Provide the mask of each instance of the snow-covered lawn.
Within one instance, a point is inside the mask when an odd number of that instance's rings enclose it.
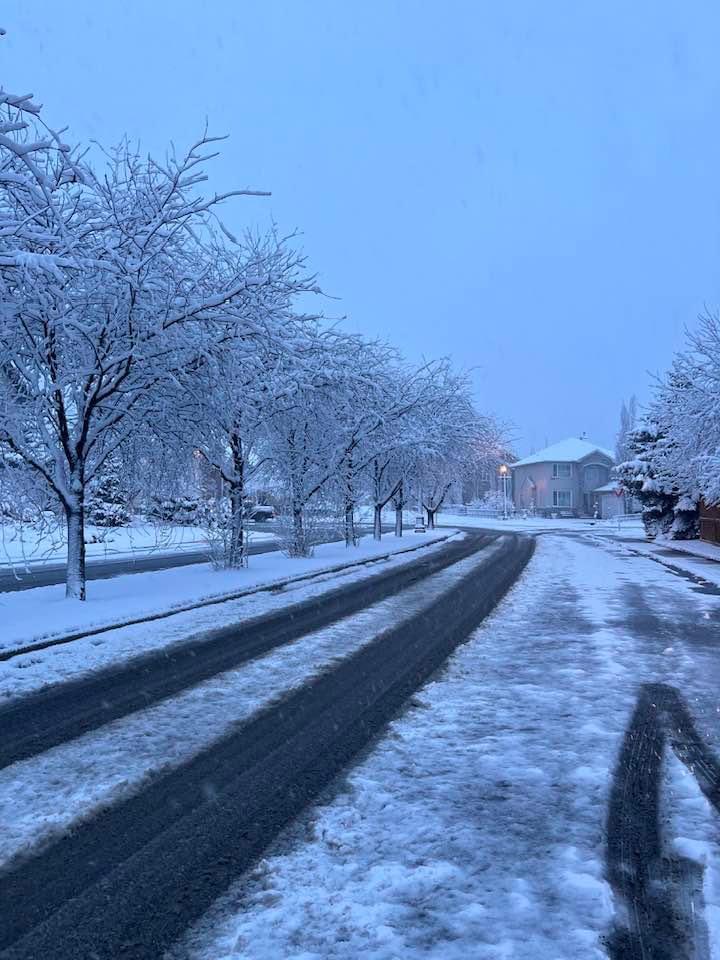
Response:
[[[377,560],[387,569],[416,560],[415,546],[436,550],[454,531],[444,530],[425,534],[385,535],[379,543],[368,536],[362,539],[358,548],[349,550],[341,543],[319,545],[312,559],[290,559],[279,553],[253,556],[247,570],[215,572],[209,564],[124,576],[90,583],[88,601],[66,601],[62,585],[0,594],[0,615],[3,625],[0,651],[26,645],[43,636],[114,623],[201,600],[297,577],[394,554],[390,561]],[[164,647],[225,624],[234,623],[319,595],[342,583],[349,583],[378,573],[377,562],[287,585],[279,593],[264,591],[193,611],[183,612],[149,625],[129,626],[43,650],[33,651],[0,663],[0,699],[21,695],[51,683]]]
[[[136,518],[129,526],[113,529],[97,527],[88,524],[85,529],[87,558],[117,558],[142,554],[176,552],[183,549],[197,549],[206,542],[206,533],[199,527],[151,523]],[[8,563],[21,567],[25,564],[47,561],[57,562],[65,559],[67,544],[62,531],[58,530],[55,536],[47,537],[40,528],[30,524],[7,524],[0,524],[0,564]],[[273,538],[272,534],[255,531],[251,530],[251,543]]]
[[[580,960],[605,959],[602,941],[615,915],[614,897],[604,878],[604,834],[610,780],[640,682],[659,679],[678,686],[687,698],[705,736],[717,751],[720,742],[720,663],[717,653],[719,601],[651,560],[627,554],[610,540],[594,543],[564,536],[540,537],[535,558],[508,597],[450,661],[446,670],[423,689],[370,755],[351,771],[334,796],[310,812],[277,843],[246,880],[238,883],[194,931],[177,955],[201,960],[325,960],[425,958],[436,960]],[[699,807],[689,810],[686,784],[676,797],[692,820],[684,852],[706,862],[709,878],[717,877],[717,825],[708,826]],[[720,899],[708,882],[709,912],[717,909]],[[679,826],[666,836],[669,845],[678,842]]]
[[[0,771],[0,821],[5,825],[0,838],[0,865],[122,796],[135,792],[150,778],[179,765],[261,709],[372,641],[379,633],[425,609],[499,547],[495,544],[437,573],[404,591],[401,598],[393,597],[232,670],[223,673],[152,708],[127,716],[80,738]]]

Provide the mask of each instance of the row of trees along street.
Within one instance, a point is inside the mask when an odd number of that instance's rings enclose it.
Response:
[[[94,164],[45,124],[40,108],[28,97],[0,93],[0,499],[7,519],[59,517],[67,535],[67,596],[85,599],[85,522],[92,497],[122,476],[123,486],[148,497],[185,475],[194,458],[218,481],[207,505],[207,526],[216,532],[218,565],[237,568],[247,564],[246,501],[247,486],[263,476],[281,490],[287,551],[305,557],[313,548],[316,518],[338,510],[348,546],[357,542],[356,519],[359,503],[372,504],[376,537],[381,535],[381,510],[395,508],[397,533],[402,533],[402,509],[421,499],[431,525],[450,488],[483,462],[500,443],[497,423],[474,408],[468,378],[443,359],[412,367],[392,346],[344,332],[307,305],[323,303],[318,283],[292,236],[252,231],[235,238],[220,221],[219,207],[257,190],[203,194],[207,165],[216,154],[217,142],[204,135],[184,153],[171,152],[161,160],[143,155],[124,141]]]
[[[621,484],[626,492],[640,501],[646,530],[650,536],[664,536],[676,539],[690,539],[698,537],[699,505],[720,505],[720,323],[716,315],[708,315],[701,318],[697,328],[688,334],[686,347],[676,355],[667,374],[657,381],[654,397],[636,429],[621,429],[619,448],[622,452],[617,472]]]

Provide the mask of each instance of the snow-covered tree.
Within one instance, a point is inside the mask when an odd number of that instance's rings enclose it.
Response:
[[[696,330],[689,335],[687,348],[676,356],[670,371],[659,383],[652,409],[653,416],[661,423],[665,439],[658,453],[658,471],[668,483],[673,483],[685,500],[685,506],[702,499],[711,504],[720,503],[720,322],[716,315],[702,317]],[[690,529],[695,525],[691,520]]]
[[[52,223],[55,238],[52,262],[36,249],[47,241],[16,228],[12,255],[0,260],[3,299],[0,323],[3,363],[0,367],[0,444],[16,453],[45,483],[64,508],[68,545],[67,596],[85,599],[85,504],[87,487],[104,463],[163,402],[163,389],[194,369],[205,355],[208,339],[215,343],[232,317],[233,306],[249,286],[247,277],[228,277],[218,286],[204,240],[212,230],[214,209],[225,198],[244,191],[206,197],[198,193],[212,140],[204,136],[183,155],[172,154],[162,163],[142,157],[125,143],[108,156],[106,169],[98,176],[85,167],[82,180],[68,176],[64,159],[47,158],[46,169],[35,175],[41,193],[57,185]],[[0,147],[0,203],[18,227],[25,188],[14,175],[23,158],[19,145],[27,131],[6,125]]]
[[[630,456],[614,469],[619,482],[626,495],[640,502],[642,509],[642,518],[647,536],[652,539],[659,535],[667,535],[670,531],[674,518],[674,508],[677,498],[657,476],[655,464],[657,447],[662,438],[658,425],[648,421],[628,436],[627,447]]]
[[[32,98],[0,93],[0,510],[13,503],[23,515],[26,501],[45,517],[63,517],[68,545],[67,596],[85,599],[85,520],[108,525],[127,521],[130,500],[160,519],[191,522],[205,514],[221,547],[221,565],[234,567],[246,564],[247,484],[270,477],[287,505],[290,553],[305,556],[312,550],[317,524],[341,507],[347,544],[356,543],[355,514],[361,499],[373,503],[376,537],[380,537],[382,507],[394,503],[397,531],[402,534],[402,508],[418,492],[432,522],[449,489],[489,447],[495,426],[473,409],[467,381],[443,361],[411,368],[390,345],[348,335],[299,310],[299,296],[319,292],[301,254],[273,232],[236,241],[220,223],[216,212],[222,201],[255,190],[205,196],[201,189],[214,141],[204,136],[183,155],[172,151],[162,162],[141,155],[126,142],[104,155],[102,169],[96,170],[43,123]]]
[[[220,342],[211,347],[189,382],[184,383],[172,408],[170,431],[190,445],[195,456],[201,458],[221,481],[217,496],[227,502],[211,510],[214,536],[223,549],[214,557],[218,566],[239,567],[247,565],[246,504],[248,484],[269,472],[268,428],[273,418],[295,405],[301,385],[313,382],[313,364],[306,373],[305,357],[312,354],[315,318],[293,313],[293,300],[300,294],[318,291],[315,280],[306,270],[304,257],[272,232],[264,237],[250,237],[239,251],[233,254],[229,272],[248,277],[248,289],[234,309],[235,322]]]
[[[466,375],[454,373],[448,366],[444,373],[441,388],[436,395],[430,431],[417,460],[417,471],[412,491],[426,513],[428,526],[432,529],[435,525],[436,516],[443,506],[453,485],[460,484],[492,461],[501,443],[500,427],[491,417],[479,414],[473,403],[470,382]]]
[[[302,356],[303,377],[295,386],[292,403],[287,405],[267,423],[268,450],[274,476],[283,489],[290,530],[288,550],[293,555],[308,556],[314,545],[306,521],[311,502],[321,494],[331,499],[333,483],[338,491],[340,471],[352,465],[352,457],[363,439],[364,410],[357,408],[357,398],[353,392],[356,365],[360,364],[364,345],[362,338],[343,335],[334,330],[318,331],[308,341]]]

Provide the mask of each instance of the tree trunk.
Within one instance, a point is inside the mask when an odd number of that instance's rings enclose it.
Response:
[[[244,508],[244,486],[233,484],[229,492],[230,508],[231,513],[230,520],[230,532],[227,546],[226,567],[234,569],[247,567],[247,557]]]
[[[374,504],[374,511],[373,536],[376,541],[380,541],[382,536],[382,506],[378,504]]]
[[[427,517],[427,529],[435,529],[435,520],[436,510],[426,507]]]
[[[354,519],[354,504],[348,501],[345,505],[344,522],[345,543],[347,547],[358,545],[358,540],[355,528]]]
[[[244,483],[245,466],[242,439],[236,432],[231,438],[230,442],[233,461],[233,474],[234,478],[230,486],[229,495],[231,515],[230,520],[230,533],[225,560],[226,567],[235,569],[248,566],[247,541],[245,526]]]
[[[303,519],[303,507],[295,504],[292,511],[293,515],[293,536],[292,555],[299,557],[304,557],[308,556],[308,546],[306,542],[306,534]]]
[[[355,492],[354,477],[354,466],[351,454],[347,460],[345,472],[345,499],[344,522],[345,543],[347,547],[354,546],[358,546],[358,539],[355,527],[354,518],[354,509],[356,496]]]
[[[68,543],[66,578],[66,597],[83,601],[86,599],[86,558],[84,534],[84,493],[82,489],[73,496],[73,503],[65,506]]]
[[[397,493],[393,501],[395,509],[395,537],[403,537],[403,516],[404,496],[403,483],[400,479],[397,489]]]

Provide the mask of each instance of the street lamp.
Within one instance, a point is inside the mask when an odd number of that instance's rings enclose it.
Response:
[[[509,473],[507,465],[502,464],[499,469],[503,486],[503,497],[504,507],[503,516],[506,521],[508,517],[507,508],[507,487],[508,473]]]

